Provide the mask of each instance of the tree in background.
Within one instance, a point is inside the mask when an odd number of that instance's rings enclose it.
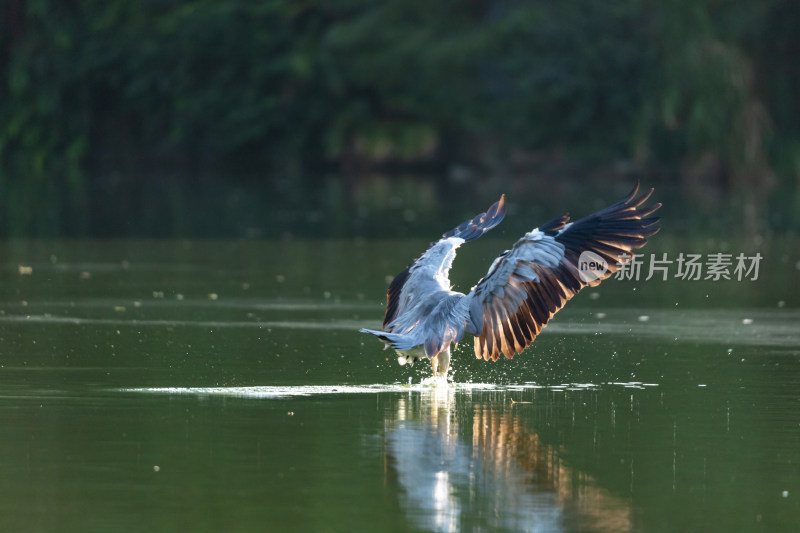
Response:
[[[536,205],[544,189],[550,197],[602,189],[608,181],[630,184],[637,175],[663,186],[674,210],[694,213],[687,223],[708,221],[753,232],[798,227],[798,177],[800,173],[797,44],[790,21],[798,19],[794,2],[785,0],[750,3],[704,0],[696,2],[591,1],[527,2],[500,1],[449,3],[408,0],[324,2],[212,0],[125,2],[117,0],[6,0],[0,11],[0,232],[9,235],[99,234],[281,235],[287,230],[320,234],[379,234],[396,229],[371,223],[395,209],[407,214],[408,227],[423,229],[435,208],[472,211],[476,199],[509,188],[518,200]]]

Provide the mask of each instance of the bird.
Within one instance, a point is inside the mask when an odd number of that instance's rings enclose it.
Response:
[[[485,212],[465,221],[443,235],[393,279],[387,291],[385,316],[381,330],[362,328],[360,332],[374,335],[385,344],[384,349],[393,348],[401,365],[411,365],[423,358],[430,360],[434,377],[446,379],[451,360],[451,345],[457,346],[466,333],[474,335],[474,355],[480,359],[497,361],[501,355],[509,359],[528,348],[556,313],[583,288],[597,285],[618,271],[659,229],[660,218],[651,216],[662,204],[644,205],[653,193],[653,187],[639,196],[639,182],[626,197],[606,208],[573,222],[567,214],[558,216],[526,233],[493,261],[486,275],[466,294],[452,290],[449,274],[458,247],[476,239],[501,223],[506,213],[505,193]]]

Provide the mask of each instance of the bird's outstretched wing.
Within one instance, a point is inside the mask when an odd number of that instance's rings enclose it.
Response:
[[[654,190],[637,197],[638,183],[633,191],[623,200],[601,211],[572,223],[566,215],[555,219],[526,234],[508,251],[496,259],[486,275],[468,294],[469,315],[465,329],[477,336],[473,350],[478,358],[497,360],[501,353],[509,359],[529,346],[554,314],[583,287],[596,285],[619,269],[618,261],[626,262],[624,255],[644,246],[646,239],[658,232],[658,218],[648,216],[661,207],[660,203],[642,207]],[[606,272],[594,271],[589,276],[580,270],[579,259],[585,252],[589,258],[605,261],[607,268]]]
[[[466,221],[442,235],[441,239],[431,244],[427,251],[414,261],[392,281],[387,292],[387,306],[383,325],[384,331],[392,331],[391,323],[408,308],[412,307],[418,298],[439,290],[450,290],[450,284],[448,275],[457,249],[461,244],[478,238],[501,222],[505,214],[505,194],[486,211]]]

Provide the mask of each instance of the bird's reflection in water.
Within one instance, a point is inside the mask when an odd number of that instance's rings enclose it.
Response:
[[[414,526],[425,530],[448,531],[493,529],[520,531],[629,531],[631,527],[630,508],[627,501],[598,486],[592,476],[569,467],[556,447],[542,443],[533,428],[525,426],[524,418],[516,415],[515,408],[500,397],[487,401],[486,394],[440,387],[426,391],[409,393],[386,410],[385,449],[387,483],[398,483],[401,503]]]

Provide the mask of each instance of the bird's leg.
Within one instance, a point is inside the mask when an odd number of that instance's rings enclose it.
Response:
[[[449,345],[446,349],[438,354],[433,358],[431,360],[433,371],[434,376],[446,378],[449,367],[450,361],[450,348]]]

